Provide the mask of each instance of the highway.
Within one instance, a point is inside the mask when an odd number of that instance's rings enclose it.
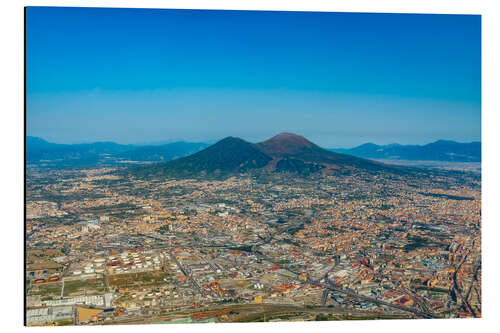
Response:
[[[427,300],[416,293],[410,290],[403,285],[399,285],[399,290],[413,298],[420,306],[424,312],[430,313],[434,313],[433,312],[429,305]]]
[[[441,318],[432,314],[424,312],[396,304],[391,303],[380,300],[372,297],[361,295],[351,290],[347,289],[342,289],[334,286],[330,281],[323,283],[318,282],[308,278],[308,283],[314,285],[321,286],[328,290],[343,294],[363,300],[376,304],[398,309],[403,311],[412,313],[420,317],[427,318]]]
[[[321,303],[323,307],[327,304],[326,303],[328,296],[329,293],[327,289],[325,289],[322,295],[322,301]]]
[[[481,267],[481,263],[479,259],[478,261],[475,265],[473,272],[474,272],[473,277],[470,283],[465,295],[462,299],[462,306],[471,313],[476,318],[477,318],[477,314],[476,313],[472,307],[469,302],[470,292],[471,294],[472,287],[477,280],[478,276],[479,270]]]
[[[421,311],[396,304],[391,303],[380,300],[376,298],[361,295],[352,290],[346,289],[342,289],[334,286],[331,282],[327,280],[327,274],[325,274],[325,283],[312,280],[307,274],[307,281],[309,284],[323,287],[326,290],[332,291],[343,294],[373,303],[375,304],[382,305],[400,310],[411,313],[423,318],[442,318],[433,314]],[[258,252],[253,252],[254,255],[258,256],[263,259],[268,261],[281,268],[289,272],[298,276],[298,273],[290,269],[281,267],[279,264],[271,260],[264,255]],[[321,297],[326,301],[325,294]]]
[[[372,297],[361,295],[352,290],[338,288],[329,281],[323,283],[313,280],[307,275],[307,283],[325,288],[325,290],[333,291],[338,293],[343,294],[359,299],[375,304],[397,309],[403,311],[408,312],[423,318],[441,318],[436,315],[400,305],[387,302]],[[252,248],[252,253],[258,257],[272,263],[281,268],[297,276],[298,276],[298,273],[290,269],[281,267],[280,265],[259,252],[255,251],[255,248],[261,244],[255,244]],[[184,270],[173,254],[171,254],[172,257],[182,271],[198,289],[201,293],[201,289],[190,276]],[[281,233],[299,225],[293,224],[280,230],[278,233]],[[148,235],[159,239],[163,239],[158,235]],[[275,237],[272,235],[269,239],[263,242],[264,243]],[[324,302],[326,303],[326,299],[323,293]]]
[[[188,274],[188,273],[183,267],[176,257],[172,252],[169,252],[170,257],[174,260],[177,265],[184,275],[188,278],[190,282],[198,291],[201,295],[203,298],[204,294],[201,288],[196,281],[192,278],[191,274]]]

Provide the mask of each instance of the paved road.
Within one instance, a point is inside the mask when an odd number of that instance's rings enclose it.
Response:
[[[322,295],[322,303],[321,301],[322,306],[325,306],[326,304],[327,298],[329,293],[328,290],[329,289],[325,289]]]
[[[422,311],[421,311],[403,306],[383,301],[372,297],[361,295],[352,290],[347,289],[339,288],[335,286],[329,281],[324,283],[320,283],[310,279],[307,281],[311,284],[321,286],[328,290],[333,291],[353,297],[370,302],[376,304],[398,309],[403,311],[412,313],[420,317],[427,318],[440,318],[436,316]]]
[[[432,314],[433,312],[429,305],[427,300],[416,293],[410,290],[403,285],[399,285],[399,290],[413,298],[420,306],[424,312]]]
[[[465,295],[462,300],[462,306],[466,308],[475,318],[477,318],[477,314],[474,310],[470,304],[468,300],[469,299],[472,288],[472,287],[477,280],[478,278],[479,269],[481,268],[481,264],[480,259],[475,265],[473,272],[473,278],[472,278],[468,288]]]
[[[334,286],[331,282],[327,280],[327,274],[325,274],[325,283],[320,283],[322,282],[312,280],[308,275],[307,278],[307,282],[313,285],[320,286],[328,290],[337,292],[343,294],[370,302],[376,304],[398,309],[407,312],[412,313],[420,317],[425,318],[441,318],[433,314],[425,312],[399,305],[383,301],[376,298],[361,295],[352,290],[344,289],[339,288]],[[286,270],[298,276],[298,273],[290,269],[281,267],[279,264],[271,260],[264,255],[258,252],[254,252],[254,254],[274,264],[282,269]]]
[[[361,295],[352,290],[344,289],[339,288],[334,286],[330,281],[323,283],[317,281],[313,281],[308,275],[307,282],[313,285],[320,286],[328,290],[333,291],[373,303],[375,304],[382,305],[400,310],[411,313],[423,318],[441,318],[433,314],[425,312],[399,305],[383,301],[376,298]],[[272,260],[271,260],[261,253],[255,251],[255,248],[261,244],[255,244],[252,248],[252,253],[258,257],[272,263],[281,268],[293,274],[298,278],[298,273],[290,269],[281,267],[282,266]],[[182,267],[177,261],[177,260],[173,254],[171,254],[172,257],[176,262],[183,272],[193,283],[201,292],[201,288],[197,285],[193,279],[183,271]],[[293,225],[285,227],[278,232],[279,233],[283,232],[288,229],[292,227],[297,227],[297,224],[293,224]],[[157,238],[162,238],[157,235],[153,235]],[[152,234],[147,236],[153,236]],[[269,241],[269,239],[263,242]],[[275,236],[273,235],[271,239]]]
[[[201,288],[196,281],[192,278],[191,274],[188,274],[188,273],[183,267],[176,257],[172,252],[168,252],[171,257],[175,262],[184,275],[188,278],[191,283],[199,292],[203,297],[204,295],[204,294]]]

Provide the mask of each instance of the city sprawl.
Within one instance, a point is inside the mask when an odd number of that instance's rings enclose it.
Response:
[[[218,322],[249,322],[253,321],[481,317],[481,194],[479,173],[453,171],[425,171],[402,175],[356,170],[349,174],[312,175],[305,177],[289,173],[248,173],[221,179],[150,179],[122,176],[113,168],[97,168],[77,170],[53,170],[28,166],[26,188],[26,317],[28,325]]]

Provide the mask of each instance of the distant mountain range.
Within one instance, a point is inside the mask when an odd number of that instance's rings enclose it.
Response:
[[[116,154],[116,157],[134,161],[167,161],[186,156],[197,152],[209,146],[209,144],[203,143],[197,143],[185,142],[179,141],[181,142],[175,142],[162,145],[144,146],[135,148],[135,149]]]
[[[304,174],[320,171],[324,173],[333,172],[336,168],[359,167],[375,162],[364,159],[462,162],[481,162],[481,142],[462,143],[441,140],[425,145],[403,145],[395,144],[383,146],[369,143],[350,149],[323,149],[301,136],[289,133],[283,133],[266,141],[254,144],[238,138],[228,137],[212,145],[206,143],[176,142],[160,145],[124,145],[111,142],[99,142],[84,144],[58,144],[49,142],[40,138],[30,136],[26,138],[27,149],[26,154],[28,164],[47,165],[58,167],[90,167],[98,165],[113,165],[124,162],[165,162],[173,160],[176,162],[166,165],[162,164],[157,168],[162,168],[162,173],[176,173],[171,170],[188,169],[180,173],[188,174],[205,172],[212,173],[227,173],[262,168],[274,171],[293,171]]]
[[[459,162],[481,162],[481,142],[460,143],[455,141],[440,140],[426,145],[401,145],[397,144],[385,145],[378,145],[371,143],[367,143],[351,149],[329,149],[332,151],[340,153],[347,154],[363,158],[377,159],[407,160]]]
[[[147,178],[156,177],[174,177],[178,178],[191,177],[213,177],[224,176],[254,171],[287,172],[303,175],[309,175],[314,173],[329,174],[359,170],[369,171],[388,170],[400,170],[401,168],[387,165],[373,161],[339,153],[329,151],[318,146],[301,136],[289,133],[282,133],[266,141],[254,144],[235,137],[228,137],[203,150],[188,156],[167,162],[150,165],[132,167],[125,172],[134,176]]]
[[[205,143],[198,143],[176,142],[155,146],[146,146],[124,145],[111,142],[100,142],[85,144],[61,144],[51,143],[37,137],[27,136],[26,141],[26,154],[27,162],[33,164],[38,164],[50,161],[65,165],[70,165],[77,166],[94,164],[112,159],[117,161],[121,160],[144,161],[156,162],[161,161],[167,161],[189,155],[208,147],[209,145]]]

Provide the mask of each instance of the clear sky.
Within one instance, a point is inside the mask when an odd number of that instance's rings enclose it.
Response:
[[[232,135],[256,142],[282,132],[291,132],[303,135],[324,147],[350,147],[367,142],[421,144],[441,139],[478,142],[481,138],[481,17],[473,15],[434,15],[229,11],[120,9],[28,7],[27,15],[27,134],[60,143],[107,141],[134,143],[170,140],[211,141]]]

